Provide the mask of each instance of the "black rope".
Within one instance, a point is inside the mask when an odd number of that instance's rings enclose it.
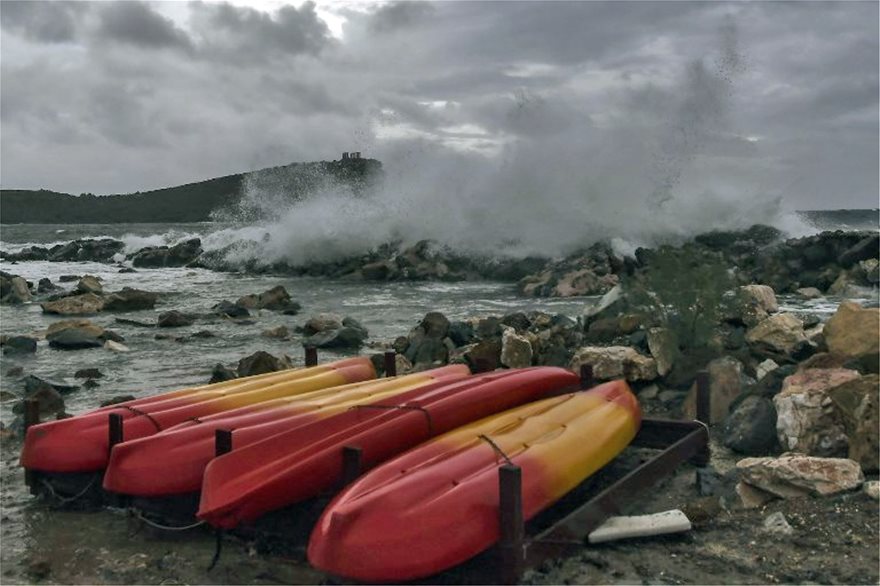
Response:
[[[120,406],[123,408],[128,410],[136,415],[143,416],[150,420],[151,423],[155,426],[157,431],[163,431],[160,425],[150,414],[130,406]]]
[[[486,441],[492,448],[496,453],[496,454],[501,456],[509,465],[514,465],[510,458],[507,455],[492,439],[485,435],[482,434],[477,437],[482,440]]]
[[[427,421],[429,436],[434,436],[434,429],[432,419],[429,411],[424,408],[425,407],[409,405],[367,405],[355,405],[349,408],[352,409],[370,409],[409,410],[422,412],[425,416]]]
[[[215,549],[214,554],[210,563],[206,571],[210,572],[210,571],[214,569],[220,558],[222,546],[222,542],[223,532],[221,529],[216,529],[216,538]]]

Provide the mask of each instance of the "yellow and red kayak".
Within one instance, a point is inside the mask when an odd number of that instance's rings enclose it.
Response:
[[[232,444],[236,450],[282,432],[309,426],[324,433],[340,429],[381,413],[377,410],[351,410],[354,406],[376,405],[391,401],[406,400],[412,391],[425,389],[462,379],[471,374],[466,365],[453,365],[408,375],[346,385],[264,402],[203,417],[191,419],[153,435],[117,444],[112,451],[103,482],[104,490],[141,497],[161,497],[200,491],[205,466],[215,457],[215,430],[223,429],[232,431]]]
[[[116,413],[124,418],[124,441],[154,434],[193,417],[200,417],[264,401],[375,378],[375,370],[368,357],[357,357],[308,368],[296,369],[186,389],[106,407],[71,418],[39,424],[28,429],[21,458],[22,466],[31,470],[56,473],[97,471],[106,467],[109,454],[109,414]]]
[[[550,398],[510,410],[447,433],[381,465],[349,486],[327,507],[311,535],[307,557],[315,567],[335,575],[366,582],[402,582],[426,577],[460,564],[493,545],[499,538],[498,508],[499,504],[498,468],[509,460],[522,469],[522,506],[525,521],[548,507],[619,454],[631,442],[641,425],[640,405],[624,381],[613,381],[583,392]]]
[[[570,371],[553,367],[534,367],[490,373],[411,392],[411,396],[394,407],[369,416],[361,414],[361,422],[338,429],[323,429],[316,426],[290,430],[216,458],[205,469],[198,517],[217,527],[230,528],[254,520],[271,511],[305,500],[337,486],[342,478],[342,448],[348,445],[361,448],[363,468],[368,469],[434,436],[502,410],[554,395],[577,386],[580,379]]]

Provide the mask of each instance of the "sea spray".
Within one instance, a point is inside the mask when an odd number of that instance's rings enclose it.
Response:
[[[280,177],[256,177],[246,183],[237,226],[216,232],[204,239],[206,249],[227,249],[226,260],[232,264],[285,262],[292,265],[322,262],[362,254],[388,242],[412,243],[426,238],[459,253],[487,256],[564,255],[598,240],[614,240],[620,250],[678,240],[712,229],[739,229],[758,222],[780,224],[790,232],[805,233],[808,229],[785,213],[780,196],[769,193],[763,180],[760,144],[733,130],[736,79],[745,73],[745,62],[739,51],[735,24],[726,20],[719,33],[720,49],[714,59],[698,58],[680,68],[679,77],[664,85],[634,82],[620,91],[618,110],[592,112],[558,96],[544,97],[524,90],[505,102],[505,125],[499,131],[505,142],[498,156],[488,157],[423,141],[389,144],[384,149],[385,179],[359,192],[329,180],[315,181],[316,188],[308,199],[289,200]],[[745,177],[729,164],[731,157],[754,162],[755,174]]]

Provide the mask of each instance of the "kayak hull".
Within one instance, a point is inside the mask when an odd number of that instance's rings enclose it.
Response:
[[[509,460],[522,469],[522,502],[524,519],[529,521],[611,460],[633,439],[640,425],[639,405],[625,383],[621,381],[604,384],[590,391],[543,400],[496,415],[443,435],[383,464],[348,487],[328,506],[311,535],[307,558],[315,567],[335,575],[368,582],[401,582],[427,577],[462,563],[494,545],[499,539],[498,504],[498,468]]]
[[[395,409],[387,409],[361,424],[351,426],[337,433],[327,434],[319,441],[303,442],[296,432],[280,434],[214,459],[205,470],[198,516],[215,527],[230,528],[255,520],[266,513],[309,498],[338,486],[343,473],[342,448],[349,445],[361,448],[361,469],[368,469],[434,436],[503,409],[546,397],[578,384],[578,377],[563,368],[535,367],[527,369],[504,371],[474,377],[437,388]]]
[[[109,456],[109,414],[116,413],[123,418],[123,442],[150,435],[194,417],[201,417],[264,401],[375,378],[375,371],[368,358],[360,357],[319,366],[253,377],[220,383],[216,389],[211,385],[194,390],[174,391],[169,394],[107,407],[67,419],[39,424],[28,428],[20,463],[27,469],[43,472],[85,472],[101,470],[106,467]]]

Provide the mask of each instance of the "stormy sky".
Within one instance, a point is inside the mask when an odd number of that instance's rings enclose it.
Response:
[[[500,161],[525,144],[544,157],[565,157],[584,141],[593,144],[589,157],[625,173],[626,165],[654,167],[656,190],[674,190],[683,172],[707,189],[746,190],[784,199],[789,206],[803,209],[878,206],[878,2],[621,2],[388,2],[19,2],[0,2],[0,182],[4,188],[45,188],[67,192],[119,193],[151,189],[297,161],[336,159],[346,149],[382,159],[390,169],[413,155],[479,162]],[[650,132],[653,155],[630,159],[632,141]]]

